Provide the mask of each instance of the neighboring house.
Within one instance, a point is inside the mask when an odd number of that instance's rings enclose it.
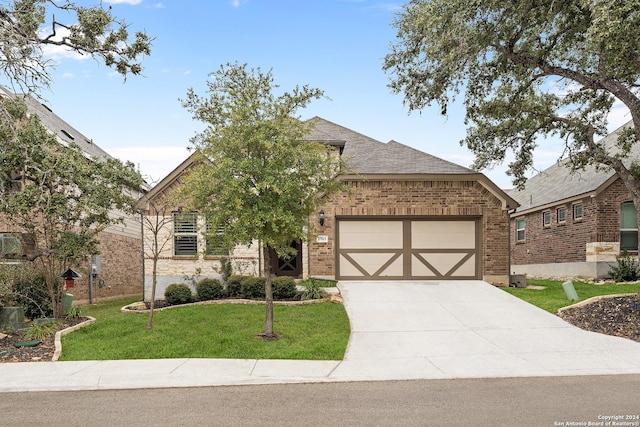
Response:
[[[580,276],[587,278],[604,278],[623,250],[637,255],[638,241],[638,230],[635,208],[630,194],[613,170],[604,171],[593,166],[572,173],[564,163],[558,163],[528,180],[523,191],[511,191],[510,195],[521,205],[511,215],[511,244],[512,273],[551,278],[570,278]],[[602,140],[604,144],[612,147],[622,130],[631,126],[629,122]]]
[[[318,234],[306,243],[294,243],[298,254],[289,260],[275,259],[273,267],[275,274],[300,278],[317,277],[341,280],[423,280],[481,279],[500,285],[509,284],[509,211],[517,207],[517,203],[482,174],[419,151],[394,141],[383,143],[323,119],[314,117],[312,131],[307,138],[334,147],[346,162],[345,172],[341,177],[352,189],[351,194],[336,194],[327,196],[316,214],[309,220],[315,222]],[[204,224],[204,219],[195,214],[187,216],[176,205],[163,215],[170,220],[162,233],[167,244],[159,263],[157,296],[162,299],[165,285],[172,282],[188,282],[191,276],[217,276],[222,258],[230,259],[237,273],[261,274],[263,270],[259,244],[238,248],[230,254],[204,254],[208,244],[198,231],[198,224]],[[193,163],[193,155],[155,186],[141,201],[143,208],[181,185],[181,179]],[[150,295],[151,259],[145,258],[146,298]],[[151,238],[147,233],[145,243]]]
[[[100,243],[100,253],[98,261],[99,273],[94,276],[93,298],[98,299],[131,295],[140,295],[142,288],[142,258],[140,254],[142,245],[141,240],[140,217],[128,217],[123,224],[111,225],[98,235]],[[29,95],[26,99],[29,114],[37,114],[45,127],[58,138],[61,144],[66,145],[73,141],[90,157],[103,158],[112,158],[109,154],[99,147],[91,140],[59,117],[48,107]],[[68,291],[73,294],[76,301],[89,299],[89,279],[88,270],[92,260],[88,258],[84,268],[80,268],[81,278],[76,280],[74,288]],[[16,232],[0,220],[0,241],[3,246],[10,245],[12,251],[19,252],[15,245],[21,246],[29,243],[15,238]],[[5,88],[0,86],[0,97],[14,95]],[[139,198],[143,194],[133,190],[134,197]],[[4,263],[11,263],[11,260],[3,260]]]

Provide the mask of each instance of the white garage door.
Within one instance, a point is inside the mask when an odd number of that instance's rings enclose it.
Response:
[[[343,280],[371,279],[375,280],[444,279],[478,279],[480,274],[479,269],[478,219],[453,220],[431,219],[380,219],[339,219],[337,231],[337,278]]]

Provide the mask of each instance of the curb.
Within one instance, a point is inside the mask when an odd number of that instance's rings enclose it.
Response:
[[[600,300],[613,298],[618,297],[624,297],[629,296],[638,295],[638,293],[628,293],[624,294],[619,294],[603,295],[592,297],[574,304],[560,308],[557,313],[558,315],[564,311],[573,308],[579,308],[594,302],[600,301]]]
[[[62,351],[62,347],[61,340],[62,336],[82,328],[82,327],[87,326],[96,322],[96,319],[90,316],[86,316],[88,320],[78,324],[62,330],[58,331],[55,335],[54,343],[55,347],[54,354],[51,361],[58,361]]]
[[[222,299],[218,300],[201,301],[192,303],[173,305],[154,309],[154,311],[159,311],[182,307],[202,305],[238,304],[239,305],[266,305],[265,301],[245,299]],[[273,305],[306,305],[317,304],[327,302],[342,303],[342,300],[337,300],[331,297],[298,301],[273,301]],[[141,302],[135,302],[121,308],[121,312],[132,313],[148,313],[150,309],[130,309],[129,307],[139,304]]]

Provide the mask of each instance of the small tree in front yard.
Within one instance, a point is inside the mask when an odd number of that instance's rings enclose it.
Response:
[[[152,329],[155,306],[157,283],[157,268],[158,262],[163,253],[172,239],[172,234],[166,231],[173,223],[173,219],[171,207],[166,197],[148,200],[142,208],[142,216],[144,257],[152,260],[152,279],[150,309],[147,325],[147,329]]]
[[[228,248],[258,240],[263,248],[265,281],[266,309],[264,337],[271,340],[277,337],[273,329],[272,260],[268,248],[273,248],[280,257],[292,256],[291,242],[305,240],[310,232],[307,218],[316,211],[322,195],[340,190],[343,186],[336,176],[339,170],[338,157],[330,155],[328,148],[318,143],[305,140],[309,125],[295,116],[297,110],[323,95],[322,91],[303,86],[277,96],[272,72],[263,73],[260,69],[248,69],[246,65],[228,64],[210,75],[208,86],[209,98],[201,98],[191,89],[182,104],[193,114],[194,118],[207,124],[208,128],[191,141],[205,159],[187,179],[184,194],[193,209],[206,216],[209,230],[214,233],[222,230],[222,239]]]
[[[111,158],[89,159],[81,149],[72,143],[64,147],[41,123],[36,114],[27,115],[27,107],[23,100],[5,98],[1,110],[8,114],[0,123],[0,213],[2,220],[28,236],[33,245],[25,254],[4,254],[6,258],[19,257],[33,262],[44,275],[55,318],[62,317],[64,290],[59,275],[67,269],[80,265],[92,254],[98,253],[98,234],[110,225],[123,222],[125,216],[135,212],[136,194],[141,189],[142,179],[130,163],[126,164]]]

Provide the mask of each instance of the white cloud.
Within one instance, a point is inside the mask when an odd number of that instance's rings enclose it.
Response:
[[[83,55],[65,46],[49,45],[43,45],[42,50],[44,57],[47,58],[57,60],[63,59],[84,60],[91,57],[88,55]],[[51,39],[55,41],[62,41],[62,39],[70,34],[69,30],[65,28],[58,28],[56,31],[56,36]],[[49,30],[43,28],[40,32],[41,37],[45,37],[49,35]]]
[[[163,8],[167,8],[166,7],[163,3],[158,3],[154,4],[154,7],[159,9]]]
[[[140,171],[143,177],[149,182],[156,182],[162,179],[166,176],[189,156],[190,153],[185,146],[166,146],[156,147],[152,149],[146,146],[139,146],[135,147],[122,147],[106,148],[106,151],[111,155],[124,161],[132,161]]]
[[[613,105],[611,110],[608,116],[608,128],[609,132],[612,132],[624,124],[631,120],[630,110],[620,101],[616,100]]]

